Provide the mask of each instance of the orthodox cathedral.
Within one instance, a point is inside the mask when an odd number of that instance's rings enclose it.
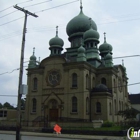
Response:
[[[107,43],[105,32],[104,35],[104,43],[99,46],[99,34],[97,30],[97,26],[95,22],[90,18],[84,14],[82,5],[81,5],[79,14],[69,21],[66,27],[66,31],[68,36],[68,39],[71,45],[69,48],[66,48],[66,52],[62,53],[64,42],[58,35],[58,27],[56,27],[56,36],[49,41],[49,45],[50,55],[42,60],[41,62],[37,62],[34,52],[30,59],[27,70],[27,78],[28,92],[26,98],[25,120],[32,122],[38,121],[44,118],[49,122],[53,121],[57,121],[66,120],[64,121],[79,120],[84,121],[101,120],[114,122],[118,122],[122,120],[122,117],[117,115],[118,111],[126,109],[129,105],[127,86],[127,79],[126,69],[123,64],[117,65],[113,65],[113,47]]]

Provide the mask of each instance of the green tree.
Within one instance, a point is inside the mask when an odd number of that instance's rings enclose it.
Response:
[[[0,102],[0,109],[4,107],[3,106]]]
[[[129,109],[127,109],[123,111],[120,111],[119,110],[118,115],[122,115],[120,116],[124,117],[124,120],[136,118],[136,116],[139,112],[140,114],[140,111],[137,110],[133,108]]]
[[[14,109],[14,105],[13,107],[10,103],[6,102],[3,104],[3,108],[12,109]]]

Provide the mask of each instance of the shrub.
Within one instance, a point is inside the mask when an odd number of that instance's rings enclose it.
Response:
[[[114,126],[114,123],[113,122],[105,121],[102,125],[102,127],[110,127]]]

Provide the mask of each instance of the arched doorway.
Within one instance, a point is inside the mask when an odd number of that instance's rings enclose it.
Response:
[[[58,119],[58,104],[57,100],[53,99],[49,101],[49,120],[52,121],[57,121]]]

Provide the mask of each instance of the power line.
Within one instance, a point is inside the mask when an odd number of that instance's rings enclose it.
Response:
[[[60,7],[66,5],[79,1],[80,0],[75,0],[77,1],[74,1],[60,5],[50,8],[39,11],[35,12],[36,13],[43,12],[47,10],[49,10]],[[97,23],[98,25],[109,24],[120,22],[131,21],[135,20],[139,20],[140,18],[136,18],[134,19],[130,19],[118,21],[112,22],[101,23]],[[10,21],[6,23],[0,25],[1,26],[5,25],[20,19],[24,17],[20,17],[20,18]],[[8,14],[6,14],[8,15],[12,14],[10,13]],[[15,12],[17,11],[13,11],[13,13]],[[3,17],[4,17],[4,16],[3,15]],[[6,16],[6,15],[5,15],[5,16]]]
[[[74,1],[60,5],[47,9],[45,9],[34,13],[36,13],[43,12],[47,10],[53,9],[59,7],[73,3],[78,1],[80,0],[75,0],[77,1]],[[13,20],[0,25],[1,26],[5,25],[20,19],[24,17],[21,17]]]
[[[48,0],[46,1],[45,1],[31,5],[28,6],[24,6],[26,7],[24,8],[29,7],[41,4],[52,1],[53,0]],[[5,17],[14,13],[18,11],[19,10],[14,10],[16,11],[11,12],[0,17],[1,18]],[[16,5],[20,4],[22,3],[19,3]],[[30,0],[30,1],[31,1],[32,0]]]
[[[78,92],[67,92],[67,94],[76,94],[76,93],[80,93],[81,94],[82,92],[90,92],[89,90],[79,91]],[[125,87],[126,86],[128,87],[129,86],[137,85],[140,84],[140,82],[129,84],[128,85],[122,85],[121,87]],[[0,96],[5,96],[8,97],[11,96],[11,97],[17,97],[17,95],[2,95],[1,93]],[[112,88],[119,88],[121,86],[111,87],[110,89],[112,89]],[[32,97],[32,96],[34,96],[34,95],[30,95],[28,94],[28,96]],[[36,95],[36,96],[42,96],[42,95]],[[91,91],[92,92],[92,91]]]
[[[112,58],[114,59],[124,58],[131,57],[140,57],[140,55],[129,55],[131,56],[127,56],[117,57]],[[9,73],[11,73],[16,70],[19,70],[19,68],[15,69],[14,69],[10,72],[5,72],[0,74],[1,75]],[[59,65],[63,63],[59,63],[55,64],[55,65]],[[28,61],[23,62],[26,63],[30,61]],[[54,64],[46,64],[48,65],[52,65]],[[23,66],[26,67],[28,66]]]
[[[140,57],[140,55],[129,55],[131,56],[127,56],[117,57],[112,58],[114,59],[124,58],[131,57]]]
[[[49,0],[45,1],[38,3],[27,6],[25,6],[25,8],[38,5],[41,4],[52,1],[53,0]]]
[[[17,95],[0,95],[0,96],[11,97],[17,97]]]
[[[32,33],[36,32],[49,31],[54,30],[54,27],[46,27],[48,26],[39,28],[36,27],[32,29],[33,28],[30,29],[29,27],[27,33]],[[8,34],[6,34],[2,36],[0,36],[0,41],[11,38],[17,36],[21,35],[23,33],[19,30]],[[60,30],[64,28],[64,26],[60,27],[60,26],[59,24]]]
[[[137,18],[133,19],[129,19],[118,21],[110,22],[102,23],[98,23],[98,25],[109,24],[121,22],[129,21],[140,20],[140,18]]]
[[[2,12],[11,8],[13,7],[11,6],[9,7],[8,7],[0,11],[1,12]]]
[[[22,33],[17,33],[14,35],[8,35],[0,38],[0,41],[14,37],[22,35]],[[2,38],[2,39],[1,40],[1,38]]]
[[[50,8],[39,11],[35,12],[36,13],[42,12],[56,8],[66,5],[79,1],[80,0],[75,0],[77,1],[74,1],[60,5]]]
[[[17,5],[20,4],[26,3],[34,0],[28,0],[28,1],[17,3]]]
[[[17,20],[24,18],[24,16],[22,17],[20,17],[11,21],[4,23],[0,25],[1,26],[8,24]]]
[[[11,12],[0,17],[1,18],[2,18],[9,15],[14,13],[18,11],[19,10],[14,10],[16,11]]]
[[[5,72],[0,74],[1,75],[8,74],[6,73],[10,74],[17,70],[19,70],[19,68],[15,68],[17,69],[13,69],[13,70],[9,72]]]
[[[5,11],[13,7],[14,6],[10,6],[0,11],[1,12]],[[18,3],[16,4],[21,4],[26,3],[34,0],[29,0],[27,1],[26,1]]]

